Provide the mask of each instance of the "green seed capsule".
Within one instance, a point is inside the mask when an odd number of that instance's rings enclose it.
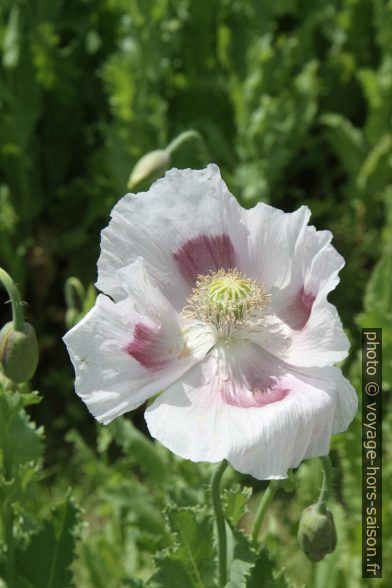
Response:
[[[24,323],[23,331],[16,331],[12,321],[4,325],[0,332],[0,361],[5,376],[16,383],[21,383],[27,381],[34,375],[38,362],[38,344],[36,334],[34,328],[28,323]]]
[[[337,536],[333,516],[330,510],[325,507],[321,512],[317,504],[314,504],[305,509],[302,514],[299,525],[298,534],[298,540],[300,545],[308,559],[314,562],[320,561],[328,554],[335,550],[337,542]]]

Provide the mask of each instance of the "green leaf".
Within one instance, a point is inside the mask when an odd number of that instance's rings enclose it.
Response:
[[[392,356],[391,352],[392,348],[392,204],[391,206],[392,188],[386,194],[389,204],[389,208],[386,225],[383,234],[383,245],[381,257],[373,270],[369,281],[367,285],[364,302],[365,311],[357,317],[357,323],[360,328],[371,328],[382,327],[383,359],[383,368],[382,372],[385,389],[390,389],[392,380]]]
[[[167,477],[167,464],[163,453],[159,451],[159,448],[134,426],[130,419],[118,418],[109,425],[108,428],[115,442],[119,444],[126,454],[130,455],[135,462],[153,479],[161,481]]]
[[[252,488],[248,487],[244,487],[236,486],[238,487],[224,490],[222,498],[225,517],[231,521],[234,526],[238,524],[238,523],[248,510],[248,502],[252,494]]]
[[[202,507],[186,508],[173,507],[168,510],[167,515],[170,530],[175,536],[175,545],[169,551],[162,553],[155,557],[157,569],[148,585],[156,587],[169,588],[207,588],[214,585],[213,580],[216,566],[215,561],[215,550],[213,544],[213,519],[207,509]]]
[[[30,542],[25,550],[17,549],[16,554],[16,568],[17,578],[15,588],[66,588],[72,585],[72,574],[69,567],[73,560],[75,543],[75,531],[78,520],[78,510],[72,500],[68,499],[54,510],[50,518],[46,520],[42,529],[32,537]]]
[[[13,476],[14,470],[19,466],[31,461],[37,462],[42,458],[43,450],[43,438],[42,429],[36,429],[34,424],[30,420],[26,412],[23,407],[24,403],[30,404],[36,396],[29,395],[25,398],[17,392],[9,391],[0,388],[0,470],[2,461],[5,476],[9,479]]]
[[[384,188],[392,178],[390,162],[392,151],[392,137],[390,134],[386,134],[377,142],[366,158],[359,172],[357,179],[357,185],[362,190],[371,189],[373,193]]]
[[[247,580],[250,576],[252,568],[254,567],[256,559],[256,552],[251,542],[251,538],[247,536],[240,530],[234,527],[228,527],[228,561],[229,577],[225,588],[245,588],[247,585]]]
[[[347,174],[354,175],[358,173],[366,154],[366,150],[362,133],[359,129],[355,128],[349,120],[340,114],[336,114],[328,113],[321,117],[321,122],[326,126],[326,136],[331,146],[334,150]]]
[[[262,549],[259,553],[257,557],[256,563],[253,569],[248,583],[246,584],[247,588],[289,588],[289,585],[282,570],[278,572],[275,567],[275,562],[265,549]]]

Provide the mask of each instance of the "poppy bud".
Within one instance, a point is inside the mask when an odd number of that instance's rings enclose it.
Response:
[[[34,375],[38,361],[38,344],[36,334],[34,328],[28,323],[24,322],[23,331],[15,330],[13,322],[9,322],[4,325],[0,332],[0,359],[4,374],[8,378],[14,382],[19,383],[27,381]]]
[[[305,509],[302,514],[299,525],[298,534],[298,540],[301,547],[309,560],[316,562],[320,561],[328,554],[335,550],[337,542],[337,538],[335,526],[332,513],[329,509],[325,507],[321,510],[317,504],[313,504]]]
[[[132,172],[127,185],[128,189],[133,189],[140,184],[143,183],[151,182],[160,177],[170,167],[171,159],[169,152],[165,150],[154,150],[143,156],[136,164]]]

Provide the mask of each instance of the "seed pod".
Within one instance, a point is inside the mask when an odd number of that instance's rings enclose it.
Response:
[[[38,344],[36,334],[34,329],[30,324],[25,322],[22,331],[15,330],[13,322],[9,322],[4,325],[0,332],[0,360],[4,375],[15,383],[19,383],[27,381],[34,375],[38,362]]]
[[[298,530],[298,540],[301,547],[309,560],[316,562],[320,561],[328,554],[335,550],[337,542],[337,538],[335,526],[332,513],[328,508],[320,509],[317,504],[313,504],[304,510],[301,517]]]
[[[153,181],[161,176],[171,166],[171,158],[169,153],[165,150],[154,150],[143,156],[136,164],[132,172],[127,185],[128,189],[132,190],[133,189],[140,184]]]

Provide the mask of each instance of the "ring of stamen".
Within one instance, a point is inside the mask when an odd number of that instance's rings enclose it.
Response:
[[[270,299],[270,295],[262,284],[248,278],[236,268],[231,270],[220,269],[207,275],[199,275],[192,293],[183,312],[184,317],[197,319],[214,325],[218,331],[227,336],[236,330],[255,321],[259,322],[265,314]]]

